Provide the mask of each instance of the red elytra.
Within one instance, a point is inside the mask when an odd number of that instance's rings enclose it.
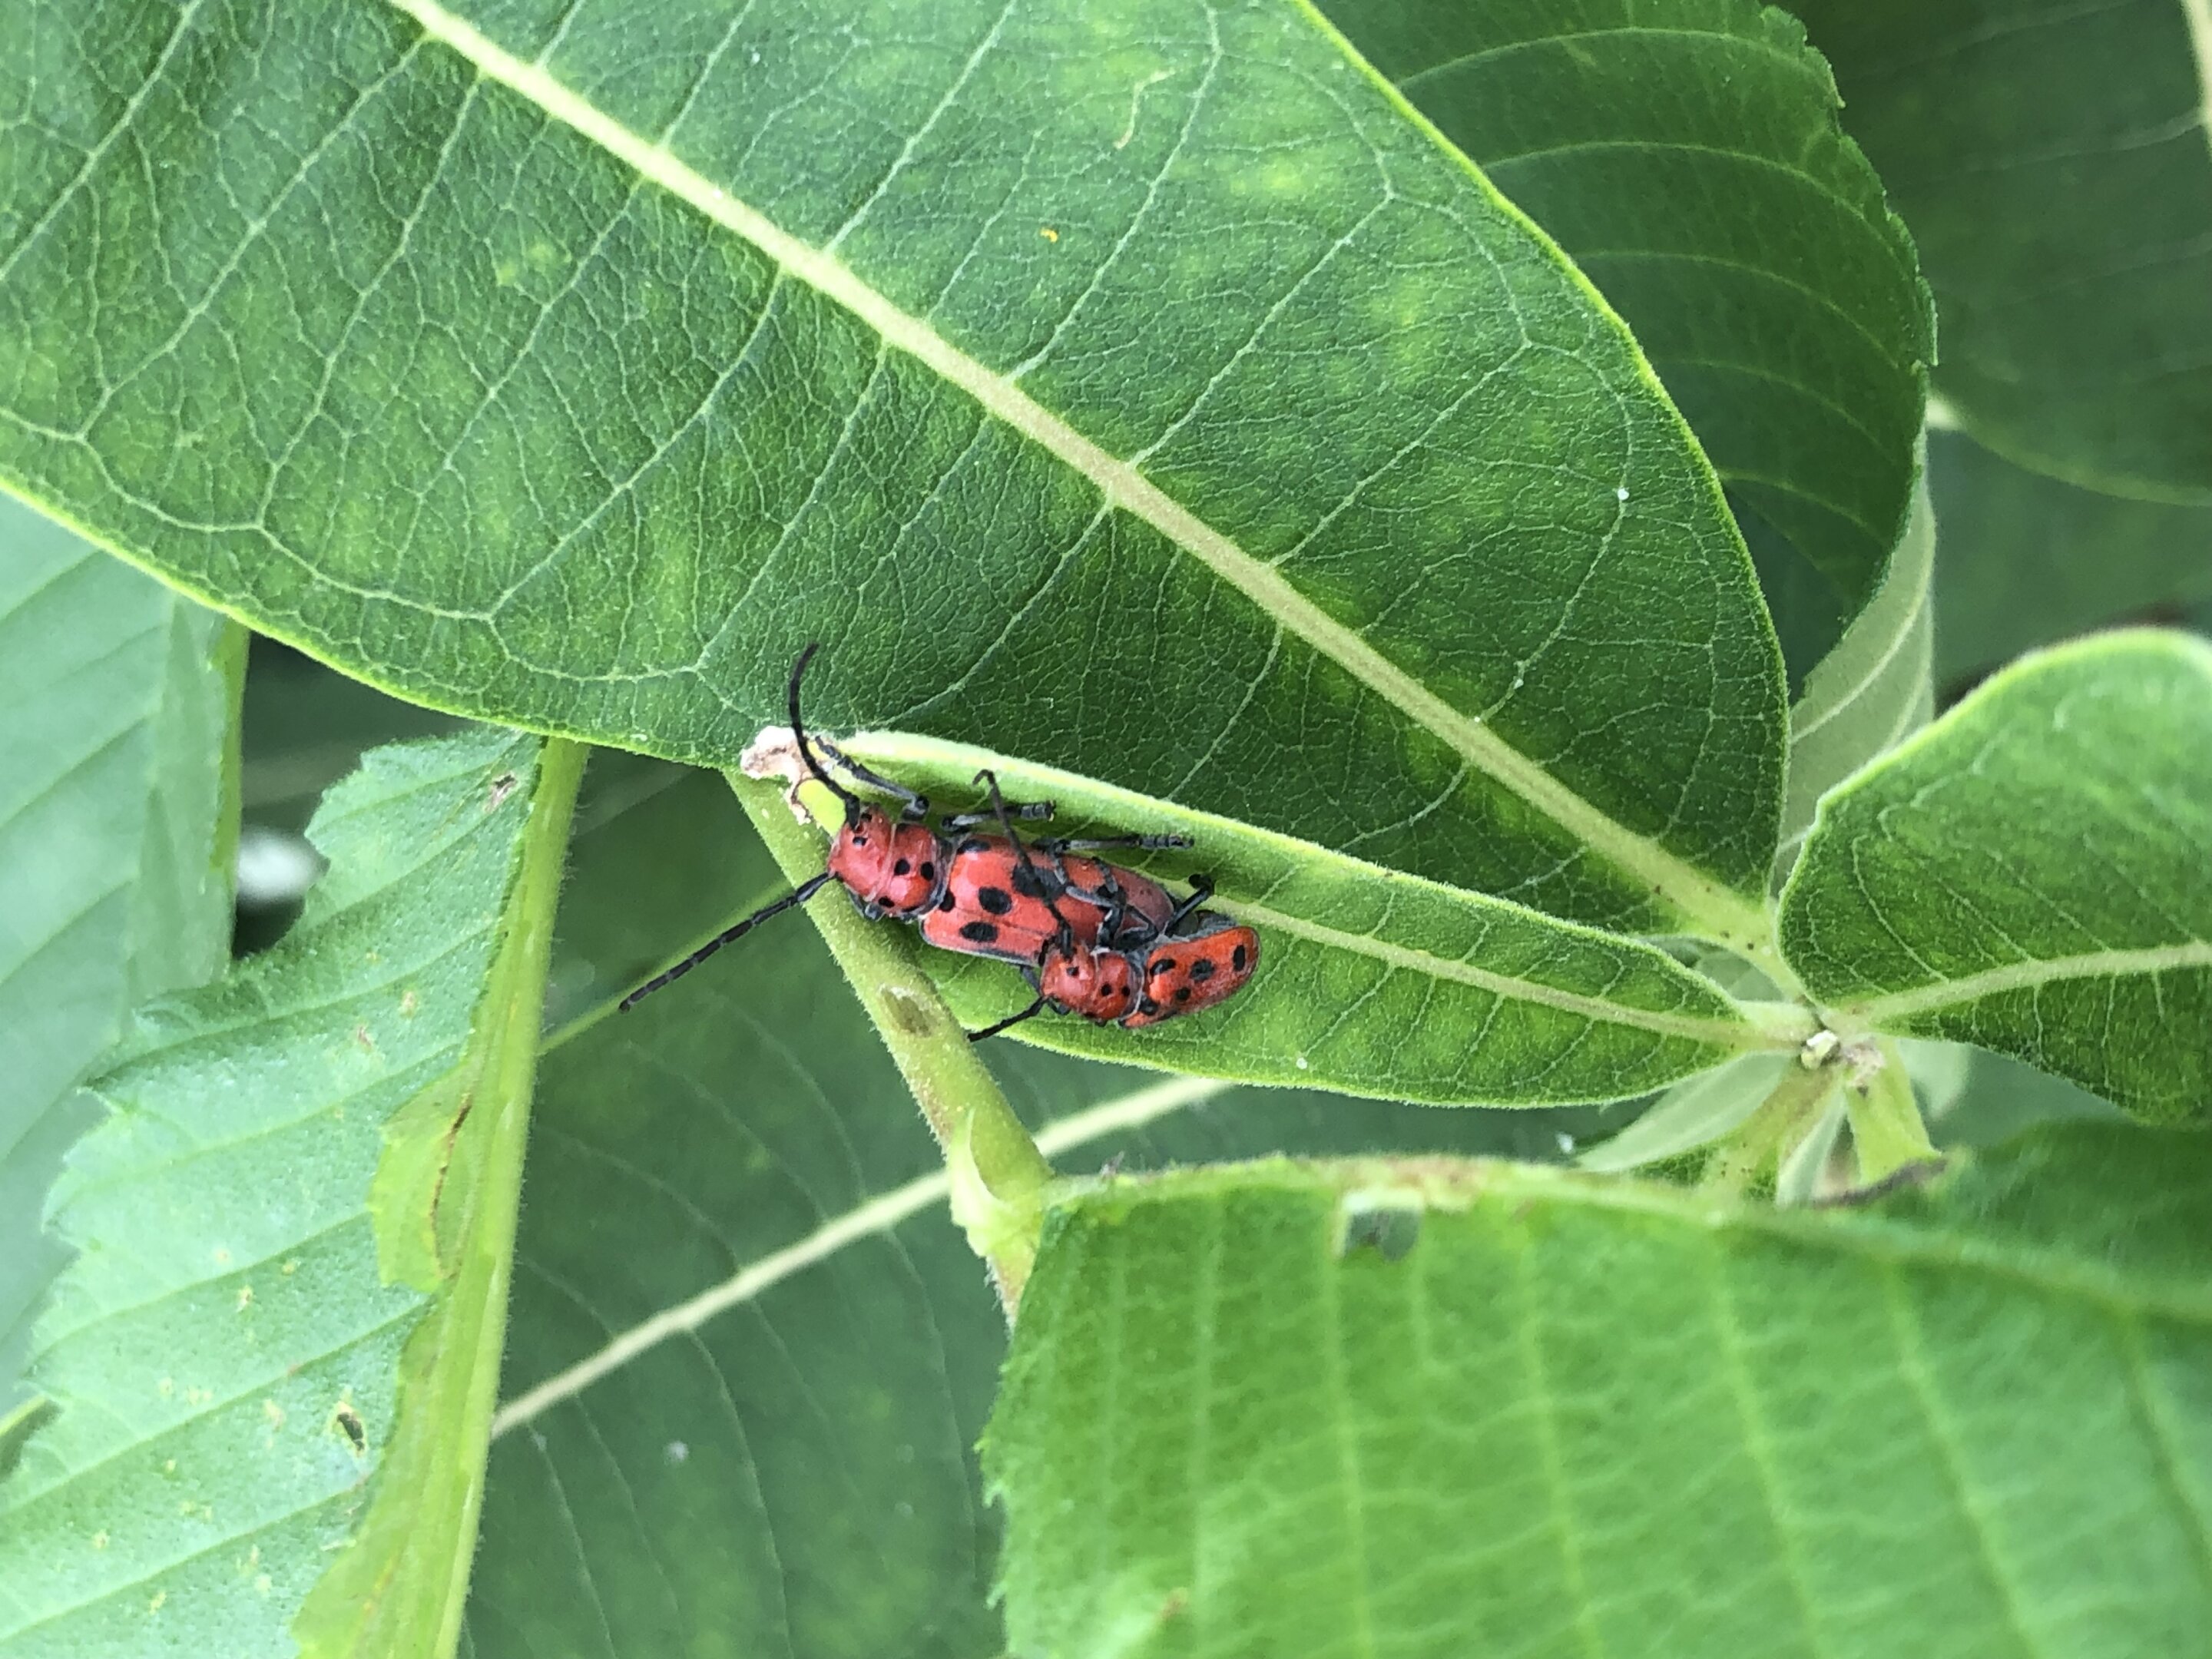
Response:
[[[1080,952],[1132,929],[1147,938],[1165,929],[1186,911],[1162,885],[1137,872],[1071,852],[1074,847],[1128,845],[1152,849],[1189,845],[1183,836],[1129,836],[1098,842],[1042,842],[1029,848],[1010,838],[966,833],[973,824],[995,816],[1011,831],[1010,817],[1048,817],[1049,803],[1008,808],[992,781],[993,813],[954,815],[938,830],[923,822],[928,803],[914,791],[870,772],[824,742],[820,746],[857,777],[902,799],[899,817],[855,796],[823,768],[800,720],[799,690],[805,670],[819,647],[810,644],[795,662],[787,691],[795,748],[810,772],[844,803],[845,822],[834,836],[823,873],[730,927],[623,999],[625,1011],[776,914],[804,902],[832,880],[844,886],[864,916],[918,922],[926,941],[944,949],[1013,962],[1034,971],[1055,943]]]
[[[1097,1022],[1137,1029],[1220,1004],[1249,982],[1259,961],[1259,939],[1254,929],[1217,913],[1199,910],[1183,924],[1188,932],[1139,943],[1080,948],[1066,940],[1054,945],[1041,961],[1036,980],[1042,1005]]]
[[[1150,878],[1096,860],[1060,853],[1052,844],[1021,848],[1000,837],[972,836],[955,845],[943,894],[920,921],[921,937],[933,945],[1034,967],[1066,928],[1079,948],[1089,950],[1104,931],[1118,932],[1131,924],[1155,932],[1165,927],[1176,912],[1175,898]]]

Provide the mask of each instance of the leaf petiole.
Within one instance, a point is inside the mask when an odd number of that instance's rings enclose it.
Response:
[[[1006,1312],[1012,1317],[1036,1255],[1051,1169],[977,1054],[961,1025],[915,960],[915,947],[905,930],[867,921],[838,893],[824,891],[805,907],[872,1021],[947,1158],[955,1214],[977,1255],[987,1261]],[[818,874],[824,857],[820,835],[795,820],[778,781],[757,781],[734,771],[726,775],[733,792],[779,865],[795,882]]]

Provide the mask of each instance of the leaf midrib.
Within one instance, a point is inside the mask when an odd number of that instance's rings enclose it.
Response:
[[[1838,1012],[1877,1027],[1992,995],[2077,979],[2151,975],[2178,969],[2212,967],[2212,941],[2195,939],[2168,946],[2104,951],[2022,962],[1901,992],[1839,1005]]]
[[[1771,929],[1765,908],[1606,814],[1495,734],[1481,720],[1455,708],[1296,590],[1284,577],[985,365],[957,349],[921,319],[905,313],[826,252],[803,241],[554,79],[544,69],[516,58],[465,21],[428,0],[387,0],[389,3],[488,79],[505,86],[764,254],[784,270],[869,325],[892,348],[909,355],[975,399],[984,410],[1095,483],[1109,505],[1140,519],[1382,698],[1674,908],[1692,927],[1719,940],[1756,950],[1765,949]]]
[[[950,1176],[942,1166],[855,1201],[794,1241],[750,1258],[714,1285],[658,1310],[613,1335],[597,1349],[500,1405],[489,1431],[494,1440],[529,1421],[669,1339],[691,1331],[732,1308],[755,1301],[769,1288],[860,1240],[886,1232],[950,1195]],[[1085,1108],[1044,1126],[1035,1137],[1040,1151],[1048,1158],[1115,1132],[1138,1128],[1164,1116],[1201,1103],[1238,1086],[1225,1080],[1178,1076]]]
[[[1709,1017],[1648,1010],[1510,975],[1364,933],[1341,931],[1253,902],[1223,899],[1214,907],[1254,925],[1383,963],[1391,969],[1469,985],[1507,1000],[1539,1004],[1605,1024],[1628,1026],[1735,1050],[1796,1048],[1812,1030],[1808,1016],[1802,1029],[1769,1031],[1743,1018]]]

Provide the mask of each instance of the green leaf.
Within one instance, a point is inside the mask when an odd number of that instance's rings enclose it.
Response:
[[[1510,1165],[1276,1163],[1122,1182],[1071,1197],[1051,1219],[984,1449],[1008,1516],[1004,1589],[1012,1651],[1067,1655],[1632,1654],[1648,1659],[1747,1654],[1887,1659],[1901,1650],[1984,1655],[2185,1653],[2212,1620],[2203,1536],[2212,1452],[2212,1141],[2087,1125],[1978,1157],[1932,1188],[1864,1212],[1775,1212],[1665,1188]]]
[[[1930,431],[1928,475],[1944,544],[1936,591],[1936,677],[1946,686],[2027,650],[2134,614],[2212,600],[2212,506],[2182,506],[2133,500],[2073,486],[2015,466],[1956,431]]]
[[[365,1481],[414,1443],[442,1372],[477,1364],[488,1417],[497,1323],[488,1354],[460,1340],[459,1300],[379,1273],[405,1218],[370,1187],[389,1125],[481,1080],[434,1206],[441,1245],[474,1212],[482,1218],[457,1248],[467,1260],[497,1237],[496,1184],[477,1175],[488,1151],[520,1158],[512,1028],[534,1038],[538,1006],[508,970],[548,919],[525,912],[559,868],[560,761],[538,762],[538,740],[484,732],[374,755],[318,814],[317,834],[332,864],[289,936],[213,987],[144,1010],[122,1060],[93,1085],[112,1115],[76,1147],[55,1199],[58,1230],[78,1252],[40,1327],[33,1380],[59,1405],[0,1497],[0,1653],[82,1656],[143,1651],[288,1655],[292,1614],[362,1522]],[[483,1417],[473,1456],[465,1444],[411,1492],[441,1585],[469,1556],[440,1500],[475,1482]],[[442,1329],[457,1340],[426,1383],[418,1331]],[[397,1607],[415,1586],[402,1575],[383,1604]],[[384,1541],[374,1531],[344,1571]],[[427,1639],[385,1650],[433,1654]]]
[[[1887,210],[1874,171],[1838,125],[1834,82],[1795,21],[1753,0],[1553,0],[1542,4],[1449,4],[1432,0],[1333,0],[1324,6],[1356,46],[1571,255],[1625,318],[1714,463],[1754,557],[1795,674],[1801,677],[1873,596],[1907,519],[1933,331],[1932,306],[1903,225]]]
[[[1794,1048],[1812,1029],[1795,1009],[1745,1007],[1652,945],[1563,922],[1510,903],[1431,883],[1250,827],[1141,798],[1051,769],[1001,763],[997,775],[1011,799],[1055,802],[1070,832],[1131,828],[1191,836],[1191,851],[1145,862],[1163,875],[1202,870],[1218,883],[1215,908],[1259,930],[1261,956],[1251,985],[1218,1008],[1133,1032],[1068,1018],[1036,1018],[1015,1030],[1020,1039],[1076,1053],[1197,1074],[1440,1103],[1539,1104],[1601,1102],[1640,1095],[1753,1048]],[[969,800],[986,752],[901,734],[865,732],[841,744],[849,753],[947,804]],[[975,1028],[1027,1005],[1034,993],[1011,966],[930,951],[924,958],[957,1014]]]
[[[795,915],[774,921],[629,1014],[580,1014],[551,1040],[535,1104],[503,1387],[469,1609],[468,1638],[477,1659],[584,1650],[897,1655],[903,1659],[978,1659],[1004,1648],[988,1594],[996,1559],[997,1515],[984,1503],[972,1449],[990,1405],[1006,1327],[976,1261],[947,1218],[945,1171],[913,1101],[814,930]],[[1011,1100],[1064,1169],[1089,1172],[1113,1156],[1133,1169],[1287,1148],[1318,1152],[1487,1151],[1526,1158],[1558,1158],[1561,1138],[1595,1128],[1595,1110],[1456,1112],[1152,1074],[994,1042],[982,1051]],[[719,777],[699,775],[579,821],[560,949],[617,931],[633,902],[638,849],[656,848],[672,888],[767,863]],[[684,925],[671,908],[658,956],[675,956],[724,915],[717,908]]]
[[[1592,922],[1741,933],[1755,927],[1780,799],[1784,683],[1751,568],[1711,470],[1623,326],[1551,245],[1304,9],[1256,1],[1207,13],[1172,0],[908,0],[864,28],[828,25],[807,0],[763,0],[724,22],[674,3],[393,8],[357,0],[252,21],[225,5],[169,15],[8,0],[0,21],[42,48],[0,64],[0,94],[40,116],[17,130],[0,217],[0,475],[257,625],[422,702],[723,765],[779,708],[785,670],[805,641],[830,641],[821,714],[975,742]]]
[[[1595,1171],[1616,1172],[1636,1169],[1704,1147],[1723,1138],[1747,1120],[1796,1062],[1793,1056],[1781,1054],[1744,1054],[1716,1069],[1686,1079],[1668,1090],[1622,1132],[1578,1156],[1577,1166]]]
[[[2148,1118],[2201,1119],[2212,1105],[2212,647],[2185,635],[2142,631],[2109,635],[2032,657],[2000,674],[1917,738],[1826,798],[1783,901],[1782,941],[1791,963],[1839,1026],[1949,1038],[2027,1059]]]
[[[2206,145],[2206,110],[2212,102],[2212,25],[2198,0],[2147,0],[1996,12],[1973,0],[1790,0],[1831,61],[1846,100],[1845,125],[1869,154],[1916,238],[1942,319],[1942,358],[1935,383],[1956,419],[1978,441],[2017,464],[2085,487],[2143,500],[2212,505],[2212,153]]]
[[[1926,723],[1934,714],[1932,588],[1936,568],[1936,526],[1924,490],[1916,493],[1913,517],[1878,591],[1836,647],[1808,676],[1802,695],[1793,706],[1783,841],[1774,868],[1777,883],[1786,877],[1810,828],[1818,802],[1830,789]]]
[[[459,1640],[503,1346],[522,1171],[558,888],[584,750],[554,742],[538,757],[535,776],[520,767],[495,775],[486,802],[495,805],[502,791],[530,793],[517,872],[499,917],[504,928],[459,1068],[392,1113],[370,1194],[381,1272],[435,1297],[400,1356],[396,1424],[371,1505],[350,1546],[312,1590],[294,1626],[306,1656],[418,1654],[448,1659]]]
[[[3,495],[0,499],[0,1417],[17,1405],[32,1313],[63,1259],[58,1245],[41,1235],[43,1201],[66,1147],[93,1115],[74,1086],[118,1035],[126,1009],[154,994],[211,978],[227,960],[230,927],[230,860],[237,829],[232,743],[243,637],[216,617]]]

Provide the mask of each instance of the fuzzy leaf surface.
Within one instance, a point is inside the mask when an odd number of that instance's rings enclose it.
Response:
[[[404,1346],[434,1297],[380,1272],[371,1189],[391,1119],[465,1073],[477,1053],[470,1032],[502,939],[532,796],[538,739],[482,732],[376,755],[325,803],[315,831],[331,866],[289,937],[210,988],[142,1010],[122,1060],[92,1085],[110,1115],[74,1149],[55,1200],[58,1231],[77,1253],[38,1329],[32,1381],[59,1407],[0,1493],[0,1650],[14,1659],[168,1652],[290,1655],[292,1615],[359,1523],[372,1479],[404,1427],[395,1422]]]
[[[2212,1480],[2212,1143],[2111,1124],[2041,1133],[1958,1167],[1939,1186],[1863,1211],[1778,1212],[1617,1179],[1443,1159],[1261,1164],[1115,1182],[1070,1199],[1050,1217],[984,1451],[1008,1514],[1005,1582],[1011,1650],[1066,1655],[1526,1655],[1888,1659],[1899,1647],[2007,1658],[2195,1652],[2212,1612],[2202,1528]]]
[[[1943,343],[1934,383],[1960,423],[1979,441],[2018,464],[2076,484],[2141,500],[2212,506],[2212,159],[2206,112],[2212,105],[2212,22],[2200,0],[2116,0],[2118,3],[1994,8],[1976,0],[1790,0],[1832,64],[1846,102],[1844,125],[1870,155],[1915,238],[1937,301]]]
[[[1563,246],[1626,319],[1715,465],[1753,556],[1794,672],[1801,678],[1872,598],[1905,524],[1933,335],[1932,307],[1905,228],[1888,210],[1872,167],[1838,125],[1834,81],[1795,21],[1753,0],[1557,0],[1468,5],[1421,0],[1333,0],[1324,9],[1369,58]]]
[[[823,715],[982,744],[1594,923],[1746,927],[1776,842],[1785,714],[1782,665],[1751,567],[1712,471],[1623,326],[1555,249],[1304,9],[1254,0],[1201,11],[1172,0],[884,0],[833,19],[805,0],[763,0],[727,17],[680,4],[216,3],[167,13],[7,0],[0,27],[42,47],[0,62],[0,100],[26,109],[0,197],[0,476],[255,624],[422,702],[721,765],[778,709],[785,670],[805,641],[830,641]]]
[[[1826,798],[1783,900],[1783,949],[1810,991],[1845,1020],[1877,1030],[1969,1042],[2028,1060],[2148,1118],[2202,1121],[2212,1109],[2212,646],[2187,635],[2144,631],[2110,634],[2033,656],[1997,675],[1924,732]]]
[[[127,1009],[155,994],[214,977],[227,960],[237,803],[229,769],[241,641],[220,618],[126,567],[16,502],[0,496],[0,1418],[22,1400],[21,1374],[33,1310],[62,1261],[58,1247],[41,1234],[45,1198],[66,1146],[94,1115],[75,1086],[119,1034]]]
[[[1190,836],[1192,848],[1143,860],[1155,873],[1171,878],[1201,870],[1218,883],[1211,908],[1254,926],[1261,939],[1260,964],[1249,986],[1216,1008],[1132,1032],[1063,1017],[1033,1019],[1014,1030],[1022,1039],[1076,1053],[1203,1075],[1447,1104],[1534,1105],[1612,1101],[1644,1094],[1750,1049],[1793,1047],[1808,1030],[1788,1021],[1770,1030],[1712,984],[1656,948],[1231,822],[1141,798],[1051,769],[1001,763],[996,775],[1012,799],[1055,803],[1054,834],[1128,828]],[[945,804],[969,805],[983,752],[897,734],[859,733],[846,750]],[[1028,1004],[1033,991],[1011,966],[932,951],[923,959],[971,1029]]]

